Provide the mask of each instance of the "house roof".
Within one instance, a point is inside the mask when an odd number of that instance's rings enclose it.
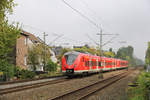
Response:
[[[22,29],[22,33],[20,34],[27,36],[28,36],[29,39],[34,42],[40,42],[40,39],[38,38],[34,35],[30,33],[23,30]]]

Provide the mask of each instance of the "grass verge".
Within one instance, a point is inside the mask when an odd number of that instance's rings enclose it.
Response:
[[[135,83],[133,83],[129,84],[128,93],[127,91],[128,96],[128,100],[148,100],[149,96],[148,98],[148,94],[150,93],[150,72],[143,72],[145,71],[141,72],[141,73],[138,77]]]

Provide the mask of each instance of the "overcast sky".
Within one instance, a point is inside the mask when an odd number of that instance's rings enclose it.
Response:
[[[78,10],[83,14],[93,21],[97,24],[102,26],[104,33],[115,34],[120,34],[113,40],[114,41],[103,48],[106,50],[111,47],[116,51],[122,46],[126,46],[130,45],[134,47],[135,54],[139,58],[144,59],[147,46],[147,42],[150,41],[150,0],[66,0],[72,7]],[[99,41],[99,37],[95,34],[99,33],[100,29],[96,27],[62,2],[62,0],[14,0],[19,6],[15,7],[13,15],[9,15],[9,20],[19,22],[24,30],[31,32],[37,36],[43,39],[43,32],[45,32],[49,35],[45,38],[47,39],[47,44],[51,43],[51,45],[66,45],[67,42],[71,45],[82,45],[86,43],[91,44],[89,45],[94,45],[94,42],[87,37],[87,34],[97,42]],[[108,41],[114,36],[103,36],[104,43]],[[53,41],[59,36],[57,35],[63,35],[57,41]],[[121,41],[127,41],[123,44],[119,43]]]

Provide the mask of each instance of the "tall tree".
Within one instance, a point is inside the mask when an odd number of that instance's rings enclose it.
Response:
[[[115,53],[113,52],[112,52],[108,51],[110,52],[106,51],[103,53],[104,56],[114,58],[115,57]]]
[[[5,19],[7,14],[11,14],[13,12],[13,8],[16,4],[15,5],[14,0],[0,0],[0,23],[2,23]]]
[[[11,14],[13,12],[13,8],[16,4],[15,5],[14,0],[0,0],[0,59],[4,59],[10,63],[10,62],[12,63],[13,61],[12,60],[15,58],[11,58],[15,56],[13,50],[15,50],[16,39],[17,39],[20,33],[20,30],[17,24],[17,26],[14,26],[14,24],[8,24],[8,21],[6,15]]]
[[[15,50],[16,41],[20,33],[20,31],[18,27],[14,27],[13,25],[10,25],[6,22],[2,23],[0,25],[0,59],[4,59],[8,61],[9,62],[13,62],[11,61],[16,58],[14,58],[15,56],[13,50]]]
[[[109,52],[112,52],[113,51],[111,47],[109,50]]]
[[[117,52],[116,58],[125,59],[123,60],[128,60],[129,64],[129,66],[135,66],[135,61],[133,55],[134,50],[132,46],[127,46],[129,47],[125,47],[119,48],[119,50]]]
[[[72,51],[71,49],[67,48],[63,48],[61,51],[60,55],[58,55],[58,59],[59,61],[58,62],[60,63],[64,54],[67,52]]]
[[[143,63],[143,61],[134,56],[133,57],[134,49],[132,46],[127,46],[129,47],[124,47],[120,48],[117,52],[116,58],[118,58],[126,60],[129,62],[129,66],[131,66],[142,65]]]
[[[110,48],[109,51],[104,51],[103,54],[104,56],[114,58],[115,56],[115,51],[114,53],[112,48]]]
[[[97,54],[97,50],[93,47],[88,47],[88,48],[85,46],[81,47],[83,48],[74,48],[74,50],[79,52],[86,53],[86,52],[90,53],[94,55]]]
[[[27,52],[29,52],[28,57],[28,64],[31,66],[32,70],[36,71],[37,67],[39,67],[41,64],[44,65],[44,63],[47,64],[50,58],[50,52],[49,47],[46,46],[46,51],[44,45],[41,43],[34,45],[30,48],[29,47],[29,51]]]
[[[146,65],[150,65],[150,42],[148,42],[148,47],[146,51],[145,61]]]
[[[14,24],[8,24],[8,20],[6,16],[7,15],[12,13],[13,12],[13,8],[15,5],[14,0],[0,0],[0,72],[4,74],[2,75],[5,76],[5,80],[7,80],[11,78],[12,76],[13,78],[13,71],[14,65],[13,65],[15,61],[14,62],[15,58],[15,48],[16,40],[20,33],[20,29],[18,28],[18,24],[15,28]]]
[[[132,46],[127,46],[129,47],[125,47],[119,48],[119,50],[117,52],[116,58],[120,58],[126,60],[127,60],[128,56],[129,58],[133,58],[133,52],[134,50]]]

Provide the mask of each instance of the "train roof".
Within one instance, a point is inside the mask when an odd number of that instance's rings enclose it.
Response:
[[[98,57],[100,56],[89,54],[91,53],[83,53],[75,51],[69,51],[71,52],[67,52],[63,55],[67,55],[71,54],[78,55],[80,54],[82,56],[87,56]],[[100,58],[111,60],[111,59],[123,61],[127,61],[128,60],[124,60],[116,58],[111,58],[103,56]]]
[[[81,52],[71,51],[69,52],[67,52],[63,55],[67,55],[72,54],[79,55],[80,53]]]

